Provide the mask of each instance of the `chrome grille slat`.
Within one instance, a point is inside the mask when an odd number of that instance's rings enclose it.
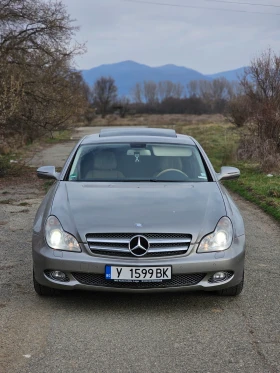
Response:
[[[105,246],[101,246],[93,247],[95,246],[90,246],[90,249],[94,250],[107,251],[108,251],[108,249],[113,252],[128,252],[128,248],[127,247],[123,248],[111,247]]]
[[[106,239],[114,239],[112,240],[121,239],[125,239],[129,240],[133,237],[137,235],[143,235],[148,239],[179,239],[191,239],[191,235],[187,234],[169,233],[148,233],[136,232],[134,233],[101,233],[87,234],[87,240],[92,239],[90,238],[98,239],[98,238],[103,240]]]
[[[89,238],[91,237],[87,238],[87,241],[91,243],[94,242],[104,243],[102,242],[111,243],[115,243],[126,244],[128,245],[130,241],[129,239],[110,239],[104,238],[106,239],[98,238]]]
[[[149,239],[149,243],[152,244],[168,244],[177,243],[175,244],[182,243],[190,243],[191,241],[190,237],[185,239]]]
[[[135,236],[142,235],[148,239],[150,247],[147,253],[143,258],[166,256],[177,256],[186,254],[189,248],[191,242],[192,236],[188,234],[168,233],[141,233],[102,233],[88,234],[86,237],[89,248],[93,254],[105,256],[126,257],[135,258],[129,249],[129,241]]]
[[[172,247],[156,248],[151,248],[150,247],[149,252],[165,252],[186,251],[188,250],[189,246],[186,246],[182,247]]]

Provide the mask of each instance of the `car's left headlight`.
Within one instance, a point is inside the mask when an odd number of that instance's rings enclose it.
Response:
[[[49,216],[46,223],[45,228],[45,235],[48,246],[53,249],[57,250],[77,252],[81,252],[80,246],[75,237],[68,233],[64,231],[58,219],[54,216]]]
[[[233,238],[233,229],[231,220],[227,217],[222,217],[219,221],[214,232],[204,237],[201,241],[197,250],[198,253],[203,253],[221,251],[227,250],[231,246]]]

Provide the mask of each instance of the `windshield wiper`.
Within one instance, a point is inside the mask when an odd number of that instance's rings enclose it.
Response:
[[[142,180],[124,180],[122,181],[129,182],[156,182],[154,183],[159,182],[163,182],[168,183],[166,182],[171,183],[178,182],[184,182],[186,181],[174,180],[169,180],[153,179],[144,179]]]
[[[153,178],[151,179],[142,179],[134,180],[136,179],[128,180],[129,179],[123,180],[118,180],[121,182],[131,182],[135,183],[140,182],[163,182],[168,183],[166,182],[170,183],[179,182],[188,182],[188,181],[172,180],[164,180]]]
[[[155,179],[151,179],[148,181],[153,182],[163,182],[167,183],[171,182],[169,183],[182,182],[187,182],[189,181],[175,180],[169,180]]]
[[[142,182],[163,182],[167,183],[182,182],[189,182],[189,181],[171,180],[165,180],[157,179],[153,178],[153,179],[131,179],[133,180],[127,179],[108,180],[101,179],[91,180],[88,179],[84,180],[85,179],[79,180],[69,180],[67,181],[76,182],[98,182],[111,183],[124,182],[129,183],[129,182],[133,183]]]

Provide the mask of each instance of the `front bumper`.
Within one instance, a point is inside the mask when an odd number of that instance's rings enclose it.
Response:
[[[44,243],[38,237],[33,237],[33,252],[34,272],[36,280],[42,285],[53,288],[68,290],[73,290],[77,289],[82,290],[103,291],[126,292],[145,292],[178,291],[188,291],[195,290],[214,291],[234,286],[242,281],[244,268],[245,246],[245,236],[236,237],[229,250],[218,253],[210,253],[196,254],[197,245],[191,245],[187,254],[183,256],[177,257],[147,259],[139,258],[119,258],[95,256],[89,254],[87,248],[83,247],[81,253],[61,252],[51,249]],[[176,279],[191,278],[197,280],[184,283],[184,281],[171,281],[160,284],[156,283],[145,286],[133,283],[116,283],[105,280],[105,265],[128,266],[172,266],[172,276]],[[233,274],[232,276],[221,282],[215,283],[209,281],[212,275],[219,271],[225,271]],[[67,275],[69,281],[63,282],[51,279],[46,273],[53,270],[62,271]],[[80,278],[87,278],[100,279],[92,284],[87,284]]]

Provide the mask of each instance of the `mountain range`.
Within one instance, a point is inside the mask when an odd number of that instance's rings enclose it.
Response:
[[[238,76],[244,72],[245,66],[238,69],[218,73],[211,75],[205,75],[195,70],[188,68],[171,64],[158,67],[152,67],[132,61],[124,61],[118,63],[102,65],[88,70],[82,70],[82,75],[89,86],[92,86],[96,80],[103,76],[110,76],[114,78],[118,89],[118,93],[120,96],[125,95],[129,95],[136,83],[141,83],[146,80],[147,81],[151,80],[157,82],[169,80],[175,83],[179,82],[185,86],[190,80],[210,80],[222,77],[224,77],[230,81],[237,80]]]

